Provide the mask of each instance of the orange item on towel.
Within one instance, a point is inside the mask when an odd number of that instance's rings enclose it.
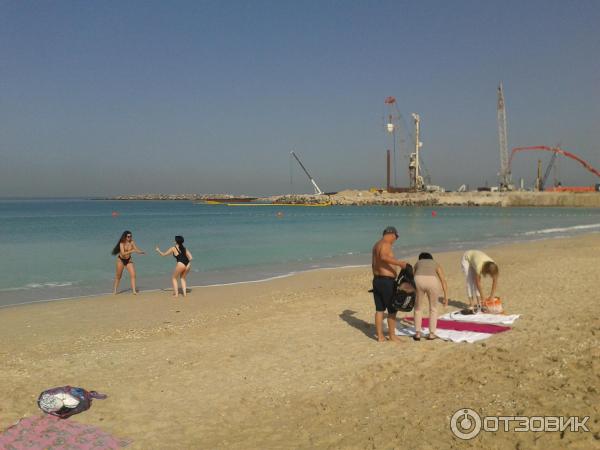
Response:
[[[503,314],[503,306],[500,297],[495,297],[493,298],[488,298],[483,301],[482,307],[484,312],[492,314]]]

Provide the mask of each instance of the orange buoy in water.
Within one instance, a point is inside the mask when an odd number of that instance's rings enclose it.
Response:
[[[113,216],[111,217],[118,217],[119,215],[120,214],[116,211],[112,211],[111,215]]]
[[[437,216],[437,212],[436,211],[432,211],[431,214],[432,217],[436,217]]]

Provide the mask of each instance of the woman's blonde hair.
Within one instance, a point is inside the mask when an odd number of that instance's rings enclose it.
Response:
[[[489,261],[488,261],[483,264],[481,273],[484,275],[489,275],[493,277],[498,275],[499,273],[499,269],[496,263]]]

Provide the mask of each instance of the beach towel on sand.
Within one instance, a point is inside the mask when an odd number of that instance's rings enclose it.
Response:
[[[489,338],[494,334],[510,330],[510,327],[488,324],[470,323],[447,320],[438,320],[436,335],[442,340],[456,342],[465,342],[472,343]],[[412,337],[416,334],[415,326],[398,322],[396,328],[396,335]],[[423,327],[422,334],[425,336],[429,335],[429,331],[428,327],[429,323],[429,319],[423,319]],[[410,322],[414,320],[411,316],[404,319]]]
[[[437,328],[441,329],[459,331],[468,331],[485,333],[490,334],[494,334],[510,330],[511,327],[492,324],[487,324],[463,322],[450,320],[439,319],[437,323]],[[423,318],[423,326],[429,326],[429,318]],[[406,317],[403,319],[410,322],[414,321],[414,317]]]
[[[476,323],[485,324],[507,325],[511,325],[521,316],[518,314],[509,315],[499,314],[494,314],[480,313],[469,315],[461,314],[459,310],[454,312],[446,313],[438,318],[442,320],[451,320],[455,321]]]
[[[486,339],[492,336],[493,334],[468,331],[445,330],[438,328],[436,334],[439,338],[445,341],[458,342],[456,343],[465,342],[472,343]],[[398,324],[396,330],[396,336],[404,336],[411,337],[416,334],[415,326],[409,325]],[[429,329],[423,326],[422,331],[422,336],[429,336]]]
[[[117,438],[96,427],[44,414],[39,416],[24,418],[0,434],[0,449],[45,449],[49,450],[68,449],[90,450],[119,449],[129,445],[131,440]]]

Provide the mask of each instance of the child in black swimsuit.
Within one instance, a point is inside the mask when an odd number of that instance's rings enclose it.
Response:
[[[173,255],[176,260],[176,264],[175,269],[172,275],[173,296],[177,297],[179,293],[178,284],[178,278],[180,279],[183,296],[187,296],[187,287],[186,278],[191,268],[192,253],[183,246],[184,240],[183,236],[175,236],[175,245],[167,250],[166,252],[162,252],[157,245],[156,250],[161,256]]]

